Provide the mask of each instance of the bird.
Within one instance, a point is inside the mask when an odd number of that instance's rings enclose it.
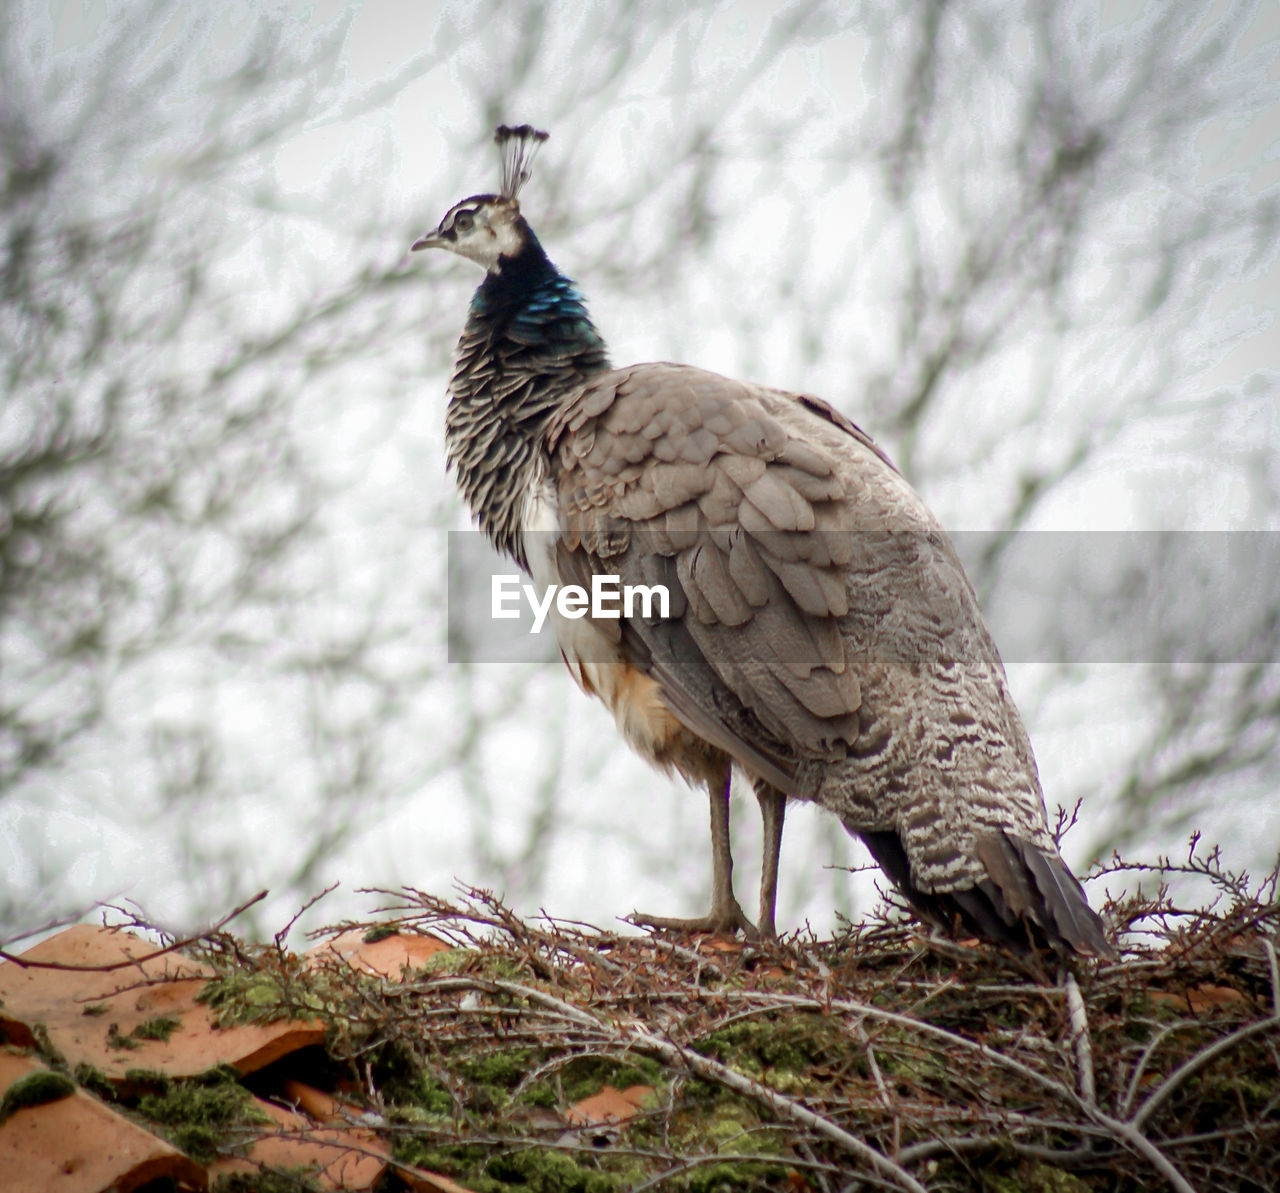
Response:
[[[460,199],[411,249],[445,249],[484,269],[458,343],[445,417],[447,463],[480,530],[540,586],[577,584],[589,590],[594,576],[667,589],[670,607],[617,618],[550,616],[562,658],[578,686],[607,705],[624,740],[649,762],[708,790],[712,842],[712,907],[702,918],[634,917],[648,926],[774,937],[781,836],[788,802],[812,802],[834,814],[862,842],[918,918],[946,933],[989,941],[1019,954],[1047,948],[1062,956],[1114,957],[1105,929],[1051,835],[1031,743],[973,588],[942,526],[870,435],[821,398],[731,379],[690,365],[661,362],[615,367],[576,284],[552,263],[517,202],[546,133],[529,125],[499,126],[500,190]],[[753,924],[733,892],[728,796],[735,768],[755,791],[765,827],[759,909]]]

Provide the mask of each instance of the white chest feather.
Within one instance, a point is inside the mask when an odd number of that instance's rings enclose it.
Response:
[[[588,616],[573,618],[564,616],[553,600],[546,619],[570,674],[584,691],[597,697],[610,709],[624,738],[643,756],[664,769],[675,767],[692,779],[703,778],[705,746],[692,737],[667,708],[656,683],[626,662],[618,646],[617,620],[596,624]],[[540,598],[549,585],[562,585],[567,578],[561,575],[556,552],[560,528],[554,487],[544,481],[534,485],[525,500],[521,516],[522,538],[530,575]]]
[[[603,696],[598,672],[600,667],[618,666],[620,659],[615,642],[587,616],[572,618],[564,616],[553,599],[548,610],[547,623],[570,671],[580,686]],[[553,585],[557,590],[566,582],[557,565],[556,546],[560,530],[555,492],[549,482],[536,483],[526,498],[521,516],[522,538],[531,578],[540,597]]]

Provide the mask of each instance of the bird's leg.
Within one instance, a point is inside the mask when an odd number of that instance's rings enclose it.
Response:
[[[785,815],[786,797],[774,787],[759,783],[755,790],[761,812],[763,829],[762,863],[759,911],[757,925],[758,936],[763,939],[777,939],[775,918],[780,849]]]
[[[708,782],[713,858],[713,893],[711,917],[731,932],[739,927],[749,935],[754,934],[754,927],[746,918],[734,895],[732,880],[733,866],[730,837],[731,768],[726,765],[722,790],[715,781]]]
[[[722,778],[708,781],[713,860],[713,893],[711,910],[706,916],[695,919],[660,917],[634,913],[630,919],[641,926],[689,932],[702,932],[730,935],[739,930],[749,937],[757,936],[755,926],[749,921],[734,896],[732,885],[732,860],[729,832],[729,805],[731,782],[731,769],[726,765]]]

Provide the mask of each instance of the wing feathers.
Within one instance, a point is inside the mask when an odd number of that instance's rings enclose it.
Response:
[[[754,608],[762,608],[768,603],[774,588],[770,578],[771,573],[761,556],[756,544],[748,535],[743,528],[729,533],[729,570],[740,591]]]
[[[785,794],[819,799],[867,841],[880,862],[918,908],[1016,947],[1031,937],[1096,955],[1112,954],[1098,920],[1048,838],[1034,760],[970,586],[937,523],[869,437],[818,398],[753,387],[680,365],[643,365],[599,374],[556,414],[546,434],[558,499],[560,574],[586,586],[594,573],[617,573],[625,584],[664,584],[672,597],[669,617],[634,615],[610,631],[625,659],[655,680],[670,711],[694,733]]]
[[[808,531],[814,529],[816,520],[812,507],[782,473],[781,469],[769,469],[743,490],[744,500],[764,517],[765,524],[761,529],[771,528],[782,531]]]
[[[595,380],[559,417],[548,436],[560,466],[557,474],[565,539],[587,554],[590,569],[629,568],[638,575],[640,561],[656,555],[674,560],[674,577],[688,633],[679,652],[670,652],[657,626],[632,627],[672,690],[673,711],[709,740],[732,740],[736,758],[752,747],[715,699],[721,686],[794,756],[807,751],[825,752],[856,735],[860,688],[844,657],[845,645],[835,621],[849,609],[842,568],[851,552],[839,545],[843,483],[830,453],[790,432],[779,419],[771,394],[693,369],[656,365],[617,371]],[[607,522],[628,546],[605,556],[597,526]],[[706,733],[707,717],[720,725],[716,739]]]

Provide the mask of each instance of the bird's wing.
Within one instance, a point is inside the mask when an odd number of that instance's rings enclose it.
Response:
[[[869,478],[898,477],[864,433],[823,403],[744,384],[686,366],[654,364],[610,371],[589,383],[556,418],[548,433],[558,499],[557,567],[565,581],[589,585],[592,574],[618,575],[623,584],[665,585],[673,598],[669,617],[635,616],[621,620],[621,643],[631,663],[657,680],[672,711],[692,729],[783,790],[792,790],[796,760],[843,757],[859,735],[860,687],[838,620],[849,611],[850,576],[857,577],[866,543],[847,523],[860,473],[837,457],[852,452],[864,461]]]
[[[1046,939],[1103,956],[1110,951],[1100,926],[1050,838],[1031,748],[963,567],[936,521],[875,445],[848,420],[818,400],[744,384],[683,365],[643,365],[600,374],[557,414],[548,432],[556,497],[554,561],[561,580],[590,587],[593,575],[617,575],[623,584],[665,585],[672,597],[669,615],[625,616],[609,636],[623,658],[657,682],[667,706],[686,726],[785,793],[818,800],[839,814],[920,910],[1012,944],[1025,939],[1024,920]]]

